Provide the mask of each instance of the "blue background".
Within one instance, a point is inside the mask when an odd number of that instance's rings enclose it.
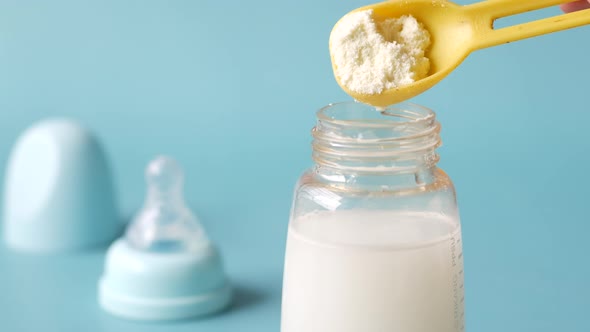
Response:
[[[96,304],[95,285],[102,268],[102,249],[68,256],[48,257],[14,254],[0,249],[0,331],[279,331],[283,253],[292,189],[300,173],[311,164],[310,132],[317,109],[329,103],[349,99],[333,80],[327,46],[331,26],[345,13],[368,2],[355,0],[293,1],[216,1],[62,0],[48,1],[4,0],[0,2],[0,159],[3,172],[10,149],[20,132],[37,120],[55,116],[74,117],[94,130],[106,146],[116,177],[122,216],[129,216],[141,205],[144,193],[143,170],[149,159],[162,152],[178,158],[187,172],[186,196],[214,240],[222,247],[228,271],[238,291],[235,305],[226,313],[202,320],[167,324],[148,324],[123,321],[101,312]],[[442,166],[456,183],[463,222],[466,280],[467,331],[589,331],[590,285],[588,201],[590,197],[590,142],[588,92],[589,26],[475,52],[440,85],[413,100],[436,110],[443,127]],[[557,7],[525,16],[520,20],[559,13]]]

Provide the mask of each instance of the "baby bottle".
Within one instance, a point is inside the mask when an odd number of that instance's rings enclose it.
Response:
[[[440,125],[431,110],[414,104],[400,104],[378,111],[370,106],[354,102],[327,105],[317,113],[317,122],[313,132],[313,167],[303,174],[296,187],[289,226],[284,270],[281,332],[464,332],[463,267],[460,222],[454,187],[449,177],[437,167]]]

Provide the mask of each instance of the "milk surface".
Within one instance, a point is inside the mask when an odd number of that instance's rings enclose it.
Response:
[[[308,214],[291,221],[289,228],[284,275],[281,332],[455,332],[464,331],[463,303],[463,264],[459,221],[440,214],[417,212],[400,212],[365,210],[325,211]]]

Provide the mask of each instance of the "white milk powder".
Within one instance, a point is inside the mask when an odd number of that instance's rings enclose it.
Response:
[[[350,211],[321,212],[303,216],[292,221],[289,227],[283,289],[282,332],[454,332],[463,331],[463,266],[460,227],[458,221],[442,215],[432,213],[354,210]]]
[[[425,57],[425,52],[430,44],[430,36],[427,30],[412,16],[403,16],[399,18],[388,19],[382,22],[374,22],[372,17],[373,11],[367,10],[348,14],[343,17],[334,28],[330,37],[330,51],[335,67],[335,73],[342,85],[354,92],[368,94],[378,94],[385,90],[412,83],[427,76],[430,66],[429,58]]]

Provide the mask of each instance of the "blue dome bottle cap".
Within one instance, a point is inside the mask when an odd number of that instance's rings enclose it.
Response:
[[[88,130],[74,121],[65,119],[54,119],[40,122],[27,129],[19,138],[14,146],[8,162],[5,179],[4,200],[3,237],[8,247],[15,250],[34,252],[68,252],[107,243],[113,240],[123,229],[116,206],[113,181],[105,154],[97,138]]]

